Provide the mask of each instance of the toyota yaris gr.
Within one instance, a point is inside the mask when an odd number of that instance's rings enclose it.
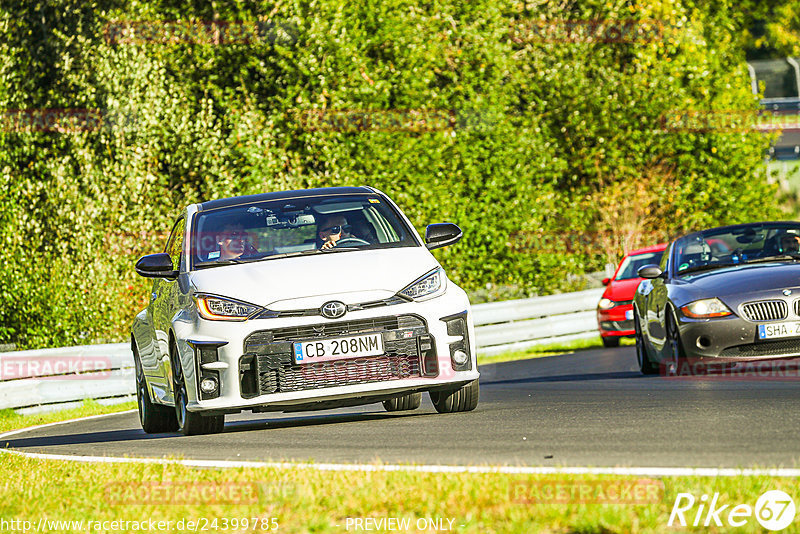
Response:
[[[248,410],[255,412],[316,410],[381,402],[388,411],[416,409],[427,391],[437,412],[471,411],[476,407],[479,395],[474,330],[467,294],[450,280],[429,250],[452,244],[462,237],[461,229],[450,223],[428,225],[424,243],[406,216],[386,195],[370,187],[341,187],[263,194],[210,201],[188,206],[175,221],[164,252],[143,256],[136,264],[137,274],[154,279],[149,305],[136,316],[131,331],[140,419],[146,433],[179,430],[185,434],[221,432],[225,415]]]

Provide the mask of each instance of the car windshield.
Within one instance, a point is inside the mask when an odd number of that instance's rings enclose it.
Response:
[[[372,249],[416,246],[417,242],[412,236],[411,231],[394,209],[380,195],[340,195],[336,196],[263,201],[213,209],[196,215],[192,235],[192,251],[194,266],[198,268],[279,258],[298,255]]]
[[[768,223],[745,225],[729,228],[714,229],[689,235],[677,240],[675,244],[675,263],[678,275],[725,267],[769,261],[796,261],[800,259],[800,223],[787,222],[785,223]]]
[[[658,264],[661,260],[664,251],[658,251],[631,255],[627,256],[623,261],[618,270],[617,275],[613,280],[625,280],[638,278],[638,270],[642,267],[649,264]]]

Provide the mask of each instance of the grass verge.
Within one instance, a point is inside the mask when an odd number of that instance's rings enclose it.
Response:
[[[63,532],[209,531],[216,532],[335,532],[392,531],[425,532],[448,531],[476,533],[513,532],[728,532],[727,514],[737,503],[755,507],[758,497],[768,490],[781,489],[794,498],[800,496],[800,480],[793,478],[776,478],[765,476],[711,477],[668,477],[643,481],[638,477],[608,476],[480,474],[449,474],[410,472],[336,472],[299,468],[201,469],[172,464],[91,464],[33,459],[0,453],[0,529]],[[33,416],[0,413],[3,431],[67,418],[120,411],[131,405],[109,407],[88,403],[77,410]],[[699,527],[692,527],[703,494],[711,500],[716,492],[719,505],[730,505],[720,517],[723,527],[704,527],[707,505],[700,515]],[[667,526],[675,498],[680,492],[693,493],[698,503],[683,514],[688,527]],[[753,515],[736,532],[759,532],[763,530]],[[650,488],[644,493],[635,491],[637,482]]]
[[[584,350],[603,348],[603,344],[599,335],[593,338],[548,344],[545,344],[518,351],[512,351],[491,355],[478,355],[478,365],[493,363],[567,354],[578,352]],[[632,338],[621,338],[621,346],[632,346],[636,344]]]

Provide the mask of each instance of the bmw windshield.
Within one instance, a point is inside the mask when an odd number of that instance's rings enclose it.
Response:
[[[380,195],[347,195],[328,197],[317,197],[244,203],[201,212],[196,215],[192,235],[192,260],[195,268],[200,268],[281,258],[291,256],[382,248],[408,247],[417,245],[410,229],[391,206]]]
[[[800,223],[792,222],[769,223],[745,225],[708,230],[689,235],[677,240],[675,246],[675,262],[678,276],[726,267],[731,267],[754,263],[771,262],[792,262],[800,260]]]

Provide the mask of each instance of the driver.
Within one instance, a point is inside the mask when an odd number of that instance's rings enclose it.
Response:
[[[351,235],[345,231],[348,225],[347,220],[343,215],[332,215],[321,220],[318,227],[318,238],[319,248],[324,249],[335,247],[338,241]]]
[[[781,236],[780,241],[780,249],[782,253],[787,254],[795,254],[800,253],[800,236],[790,233],[786,233]]]

